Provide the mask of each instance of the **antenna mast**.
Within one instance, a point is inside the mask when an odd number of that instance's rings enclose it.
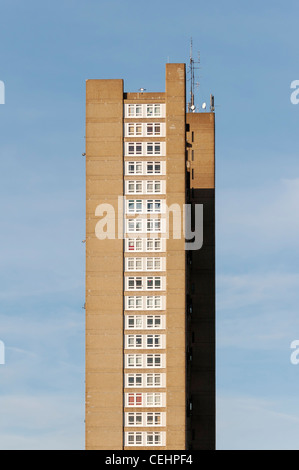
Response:
[[[192,49],[193,45],[192,38],[191,36],[190,45],[190,59],[189,63],[190,83],[190,100],[188,103],[188,112],[194,112],[195,110],[194,97],[195,75],[195,64],[199,64],[200,62],[199,53],[198,56],[198,62],[195,62],[193,58],[193,51]]]

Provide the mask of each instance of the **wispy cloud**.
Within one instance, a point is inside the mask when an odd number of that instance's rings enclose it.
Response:
[[[298,252],[299,220],[297,216],[299,201],[299,178],[278,180],[274,183],[258,187],[229,189],[222,191],[218,199],[218,247],[220,256],[229,254],[234,257],[241,256],[241,259],[252,259],[258,262],[258,257],[264,257],[275,252],[275,261],[279,264],[285,253],[291,249]]]
[[[50,394],[46,392],[37,394],[32,391],[26,394],[13,394],[0,396],[0,420],[1,424],[0,433],[0,450],[74,450],[84,449],[84,441],[82,437],[84,434],[84,405],[79,395],[72,394],[71,392],[63,394]]]
[[[222,395],[218,398],[217,405],[217,449],[236,450],[298,450],[299,446],[298,441],[299,413],[298,407],[294,401],[290,400],[286,397],[279,398],[272,400],[268,400],[257,397],[237,395]]]

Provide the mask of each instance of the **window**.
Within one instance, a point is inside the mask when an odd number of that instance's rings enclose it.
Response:
[[[126,347],[129,348],[142,348],[142,335],[126,335]]]
[[[161,213],[161,200],[147,200],[146,205],[147,214],[152,212],[157,213]]]
[[[156,155],[160,155],[161,153],[161,144],[159,143],[155,143],[154,146],[154,154]]]
[[[157,136],[161,135],[161,124],[159,123],[147,123],[146,128],[146,135],[149,136]]]
[[[129,271],[137,271],[142,270],[143,260],[142,258],[126,258],[126,270]]]
[[[129,180],[128,182],[127,180],[127,192],[128,194],[132,194],[139,193],[139,194],[143,192],[143,186],[142,181],[136,180],[132,180],[134,181]]]
[[[149,270],[153,270],[154,268],[154,258],[147,258],[146,263],[146,269]]]
[[[147,203],[147,212],[149,213],[154,211],[154,205],[153,200],[148,200]]]
[[[125,373],[125,383],[127,388],[161,388],[166,386],[166,373],[158,373]]]
[[[127,368],[158,368],[165,367],[165,354],[125,354],[125,363]]]
[[[146,425],[149,426],[160,426],[162,423],[161,417],[161,413],[147,413],[146,416]]]
[[[128,426],[159,426],[164,425],[165,419],[165,413],[157,412],[138,412],[134,411],[136,412],[126,412],[125,415],[125,425]]]
[[[149,251],[161,251],[161,239],[155,239],[149,238],[148,240],[147,238],[147,243],[146,250]]]
[[[153,348],[160,349],[165,349],[165,335],[155,334],[144,335],[138,334],[125,334],[125,348],[128,349],[155,349]]]
[[[134,270],[135,266],[135,258],[129,258],[127,261],[127,270]]]
[[[161,268],[161,258],[154,258],[154,270],[159,271]]]
[[[160,354],[155,354],[153,355],[147,355],[146,358],[146,366],[149,367],[161,367],[162,365],[162,359]]]
[[[160,213],[161,211],[161,200],[155,200],[154,203],[154,212],[156,213]]]
[[[140,392],[132,392],[128,393],[125,393],[125,402],[126,406],[131,407],[159,407],[166,406],[166,398],[165,393],[157,392],[142,393]],[[165,416],[162,412],[160,419],[161,424],[165,425]],[[151,421],[155,422],[155,412],[150,419]],[[148,414],[146,414],[145,417],[148,418]],[[158,423],[158,419],[156,417],[156,422]],[[156,424],[154,425],[160,425]]]
[[[142,309],[143,304],[141,296],[127,296],[126,299],[127,305],[126,303],[127,309],[131,309],[135,310]]]
[[[162,406],[162,397],[161,393],[147,393],[146,396],[146,406],[150,406],[148,407],[155,406]]]
[[[147,289],[152,290],[160,290],[161,288],[161,277],[148,277],[147,279],[147,283],[146,285]]]
[[[161,335],[147,335],[147,345],[146,343],[147,348],[162,348]]]
[[[136,155],[144,156],[145,155],[151,155],[160,156],[165,155],[165,142],[126,142],[125,145],[125,156]]]
[[[146,308],[149,309],[161,309],[161,296],[147,296],[146,299]]]
[[[142,125],[139,123],[129,123],[127,126],[127,135],[130,136],[141,136],[142,134]]]
[[[128,162],[127,169],[128,167],[128,174],[134,174],[135,172],[135,162]]]
[[[148,219],[146,220],[147,228],[147,232],[161,232],[161,219],[156,218],[154,219]]]
[[[165,174],[166,166],[166,162],[157,161],[159,162],[147,161],[142,162],[138,161],[129,161],[125,163],[125,174],[128,175],[143,175]],[[154,147],[150,147],[150,151],[154,151]],[[132,146],[131,151],[135,150]]]
[[[136,200],[132,199],[127,201],[127,209],[128,213],[142,213],[143,208],[142,204],[142,200]]]
[[[127,374],[127,386],[130,387],[141,387],[143,383],[143,378],[142,374]]]
[[[127,231],[130,232],[141,232],[142,230],[142,219],[127,219]]]
[[[125,446],[162,446],[166,445],[166,439],[165,432],[157,432],[159,431],[151,432],[144,432],[133,431],[131,432],[125,432]]]
[[[132,238],[128,239],[127,240],[128,251],[142,251],[142,240],[140,239],[130,239]]]
[[[149,117],[160,117],[161,115],[161,104],[147,104],[146,109],[146,116]]]
[[[129,238],[125,238],[125,248],[126,252],[158,252],[165,251],[165,247],[166,241],[165,239],[157,238],[132,238],[132,234]],[[146,258],[142,258],[141,262],[139,258],[139,264],[140,270],[146,270]],[[134,232],[135,225],[133,221],[130,225],[130,229]],[[165,269],[162,262],[162,257],[161,260],[161,269]],[[145,224],[145,218],[144,221]],[[156,262],[159,263],[159,261]]]
[[[127,144],[127,149],[128,155],[141,155],[142,153],[142,143],[140,142],[131,142]]]
[[[161,181],[154,181],[154,192],[157,193],[161,193]]]
[[[155,162],[154,169],[154,173],[157,174],[161,173],[161,163],[159,162]]]
[[[149,194],[154,192],[154,182],[152,181],[147,181],[146,184],[146,192],[149,193]]]
[[[162,437],[161,433],[157,432],[153,432],[155,433],[147,433],[146,437],[147,439],[147,445],[154,445],[159,446],[157,445],[162,445]]]
[[[151,136],[154,135],[154,124],[152,123],[148,123],[146,126],[146,134],[147,136]]]
[[[146,386],[149,387],[160,387],[162,383],[162,375],[160,374],[147,374],[146,381]]]
[[[154,151],[154,144],[152,142],[148,142],[150,143],[147,143],[146,148],[146,154],[149,155],[153,155]]]
[[[159,142],[154,142],[156,143],[150,142],[149,141],[146,145],[146,155],[161,155],[161,143]]]
[[[165,316],[163,315],[126,315],[125,320],[126,318],[125,327],[128,329],[160,329],[165,328]]]
[[[161,297],[157,296],[155,296],[154,299],[154,308],[157,309],[161,309]]]
[[[162,324],[162,317],[160,316],[147,316],[147,320],[146,327],[149,328],[161,328]]]
[[[126,354],[127,363],[127,367],[130,368],[135,368],[142,367],[143,362],[142,359],[143,359],[141,354],[128,354],[127,356]]]
[[[128,277],[127,280],[127,289],[130,290],[141,290],[142,288],[142,277]]]
[[[134,412],[130,412],[126,414],[127,419],[127,423],[125,423],[129,426],[141,426],[142,424],[142,413]]]
[[[131,393],[127,394],[127,406],[141,406],[142,404],[142,393]]]
[[[147,174],[152,174],[154,171],[154,163],[152,162],[147,162],[147,165],[146,170]]]
[[[138,104],[128,104],[127,107],[127,116],[130,117],[142,117],[143,113],[142,112],[142,105]]]
[[[147,251],[153,251],[154,249],[154,239],[147,239]]]
[[[162,211],[162,201],[159,199],[155,200],[144,200],[144,209],[145,207],[147,213],[161,213]],[[131,199],[127,200],[127,213],[143,213],[143,201],[138,199]],[[153,182],[149,182],[151,183],[151,188],[153,191]]]
[[[149,174],[161,174],[161,162],[146,162],[146,173]]]
[[[135,193],[135,181],[128,181],[127,185],[128,191],[128,193]]]
[[[143,326],[143,321],[142,316],[135,316],[129,315],[131,316],[127,316],[127,328],[136,329],[141,329]]]
[[[161,239],[155,239],[154,242],[154,251],[158,251],[161,250]]]
[[[142,163],[140,162],[128,162],[127,167],[127,173],[130,174],[142,174]]]

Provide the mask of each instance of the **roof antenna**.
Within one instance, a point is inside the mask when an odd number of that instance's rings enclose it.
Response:
[[[189,68],[188,72],[190,73],[190,100],[188,103],[188,112],[195,112],[196,106],[195,108],[194,97],[194,87],[199,85],[197,82],[195,85],[195,70],[198,69],[194,66],[200,64],[200,55],[198,52],[198,61],[195,62],[193,58],[193,52],[192,47],[193,49],[193,43],[192,38],[191,36],[190,45],[190,55]]]

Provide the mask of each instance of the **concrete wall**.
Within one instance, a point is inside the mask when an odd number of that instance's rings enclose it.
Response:
[[[123,239],[99,240],[94,233],[99,218],[95,216],[96,207],[103,203],[110,203],[117,212],[119,194],[123,196],[123,80],[87,80],[86,85],[86,449],[109,449],[118,450],[123,448],[123,275]]]

